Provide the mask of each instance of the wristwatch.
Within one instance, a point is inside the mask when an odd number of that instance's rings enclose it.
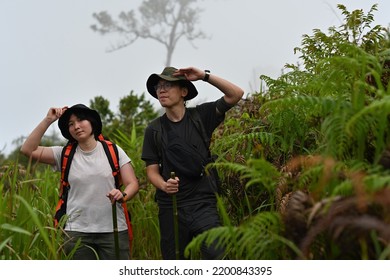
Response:
[[[205,77],[204,75],[203,81],[207,82],[209,79],[210,74],[209,76],[210,70],[205,70]]]

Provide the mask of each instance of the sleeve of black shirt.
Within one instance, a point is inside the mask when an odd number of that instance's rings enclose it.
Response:
[[[156,144],[154,140],[154,131],[149,125],[145,130],[142,151],[141,159],[146,162],[146,166],[153,164],[157,164],[159,163],[157,147]]]
[[[204,103],[199,105],[196,107],[199,113],[204,126],[206,131],[210,138],[214,131],[218,126],[220,124],[223,122],[225,115],[223,114],[224,115],[217,114],[216,109],[217,104],[218,100],[217,101]]]

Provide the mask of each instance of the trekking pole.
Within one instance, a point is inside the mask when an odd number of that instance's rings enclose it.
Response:
[[[117,215],[116,200],[113,198],[111,202],[112,206],[112,210],[113,226],[114,239],[115,247],[115,255],[117,260],[119,260],[119,243],[118,230],[117,219]]]
[[[176,194],[173,194],[172,197],[173,213],[174,231],[175,243],[175,247],[176,259],[178,260],[180,259],[179,242],[178,223],[178,211],[177,207]],[[171,172],[171,179],[175,179],[175,172]]]

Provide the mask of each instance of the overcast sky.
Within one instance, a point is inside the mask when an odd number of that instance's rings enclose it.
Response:
[[[89,27],[96,22],[92,16],[94,12],[106,11],[115,17],[122,11],[136,10],[143,0],[0,0],[0,32],[2,41],[0,45],[0,88],[2,104],[0,112],[0,152],[7,154],[16,147],[11,142],[22,136],[27,136],[30,132],[45,116],[49,108],[82,103],[89,105],[91,99],[100,95],[109,100],[113,111],[117,111],[119,99],[125,96],[132,90],[137,94],[147,93],[145,83],[150,74],[162,72],[166,57],[165,48],[156,42],[149,40],[140,40],[128,47],[111,53],[105,52],[111,44],[117,43],[118,36],[102,36],[92,31]],[[312,30],[318,28],[325,32],[331,26],[338,26],[342,24],[343,18],[336,4],[344,4],[348,10],[363,9],[366,14],[374,3],[378,3],[378,11],[374,13],[375,23],[388,27],[390,22],[390,1],[352,0],[347,1],[319,0],[274,0],[270,1],[254,0],[208,0],[198,2],[199,7],[205,10],[200,15],[200,27],[211,39],[195,41],[196,49],[184,41],[179,43],[172,59],[172,66],[178,67],[195,66],[202,69],[206,69],[239,85],[249,94],[259,88],[259,76],[263,74],[276,78],[286,63],[296,63],[298,58],[293,51],[294,47],[300,46],[303,34],[313,35]],[[200,93],[196,100],[214,100],[222,95],[211,86],[200,81],[195,83]],[[56,122],[51,129],[58,131]],[[150,97],[157,109],[157,102]]]

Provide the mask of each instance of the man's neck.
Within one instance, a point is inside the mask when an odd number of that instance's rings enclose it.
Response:
[[[183,105],[182,107],[178,107],[172,108],[166,110],[166,114],[168,119],[173,122],[178,122],[182,120],[185,114],[185,111],[186,109]]]

